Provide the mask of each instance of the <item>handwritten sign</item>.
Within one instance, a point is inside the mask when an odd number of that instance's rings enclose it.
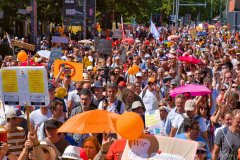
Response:
[[[122,30],[116,29],[113,31],[113,35],[112,38],[118,39],[122,38]]]
[[[147,135],[143,135],[143,136],[136,140],[130,141],[128,141],[126,145],[122,156],[122,160],[164,160],[168,159],[175,160],[193,160],[196,154],[198,143],[194,141],[190,141],[178,139],[170,137],[158,136]],[[183,147],[178,147],[180,146],[185,146]]]
[[[36,106],[47,105],[49,104],[48,83],[47,71],[46,71],[45,67],[27,66],[23,67],[6,67],[0,70],[0,78],[1,86],[0,84],[1,99],[5,105],[19,105],[23,106],[27,105]]]
[[[95,47],[96,51],[100,52],[101,53],[106,55],[110,55],[112,52],[112,40],[103,39],[97,38],[95,38]]]
[[[58,43],[63,43],[68,44],[69,40],[68,41],[68,37],[52,36],[52,38],[51,42]]]
[[[35,45],[34,45],[27,43],[12,39],[12,42],[13,46],[16,46],[20,48],[26,49],[31,51],[35,51]]]
[[[61,59],[62,55],[62,48],[57,48],[53,47],[52,46],[51,51],[49,62],[51,64],[55,61],[53,60],[60,59]]]
[[[160,112],[158,108],[157,110],[155,110],[148,112],[145,113],[145,123],[147,128],[148,126],[148,131],[152,134],[160,134],[160,123],[161,121],[160,116]]]
[[[68,62],[69,61],[59,60],[55,60],[54,63],[54,76],[55,78],[58,74],[62,65],[64,65],[64,70],[60,77],[61,78],[63,78],[65,74],[69,74],[70,75],[72,80],[75,81],[81,81],[83,78],[83,67],[82,63]]]

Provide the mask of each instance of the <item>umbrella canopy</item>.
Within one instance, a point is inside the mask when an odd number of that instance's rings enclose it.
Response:
[[[92,44],[92,41],[85,39],[86,40],[82,40],[78,41],[78,43],[87,44]]]
[[[133,75],[137,74],[140,70],[138,66],[136,65],[134,65],[128,69],[128,73],[129,75]]]
[[[103,110],[95,109],[97,110],[93,110],[80,113],[72,117],[65,122],[58,130],[58,132],[64,132],[81,134],[94,133],[107,133],[109,132],[114,133],[116,132],[115,127],[116,122],[119,115],[115,113],[110,112]]]
[[[39,56],[46,58],[49,58],[51,53],[51,51],[45,50],[40,50],[37,52]]]
[[[211,90],[209,90],[206,86],[202,85],[194,84],[188,84],[190,85],[181,86],[174,89],[170,91],[170,95],[173,97],[177,96],[178,94],[189,93],[192,95],[190,96],[200,96],[204,95],[211,94]]]
[[[179,59],[177,60],[189,63],[198,64],[202,63],[202,61],[201,60],[196,58],[192,56],[181,56],[177,58]]]
[[[169,42],[170,41],[176,40],[180,38],[178,35],[172,35],[167,38]]]
[[[123,43],[134,44],[134,42],[135,42],[133,38],[126,38],[121,41]]]

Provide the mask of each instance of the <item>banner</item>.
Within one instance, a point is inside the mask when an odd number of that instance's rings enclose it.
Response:
[[[12,39],[12,45],[15,46],[19,47],[20,48],[26,49],[31,51],[35,51],[35,45],[30,44],[16,40]]]
[[[1,94],[1,98],[4,104],[18,106],[18,105],[23,106],[27,105],[34,106],[44,106],[49,104],[48,83],[47,71],[46,71],[45,67],[28,66],[26,67],[8,67],[1,69],[0,76],[0,81],[1,83],[0,88]]]
[[[126,145],[122,156],[122,160],[165,160],[169,159],[174,160],[193,160],[195,157],[198,144],[198,142],[185,140],[178,139],[170,137],[158,136],[147,135],[143,135],[143,136],[136,140],[130,141],[128,141]],[[180,146],[185,146],[183,147]]]
[[[70,75],[72,80],[75,81],[81,81],[83,78],[82,73],[83,75],[83,65],[80,63],[70,62],[62,60],[55,60],[54,63],[54,75],[55,79],[56,77],[60,71],[60,68],[63,67],[64,67],[64,70],[60,77],[61,79],[63,78],[65,74],[69,74]]]
[[[197,30],[194,28],[190,28],[189,30],[190,36],[191,34],[192,38],[196,39],[197,37]]]
[[[52,36],[52,38],[51,42],[56,43],[63,43],[68,44],[69,40],[68,41],[68,37]]]

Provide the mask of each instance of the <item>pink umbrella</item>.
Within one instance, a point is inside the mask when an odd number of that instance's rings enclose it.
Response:
[[[200,96],[204,95],[211,94],[211,90],[209,90],[206,86],[202,85],[194,84],[188,84],[190,85],[181,86],[174,89],[170,91],[170,95],[173,97],[177,96],[178,94],[189,93],[192,95],[190,96]]]
[[[181,56],[177,58],[179,59],[177,60],[189,63],[198,64],[202,63],[202,61],[201,60],[196,58],[192,56]]]
[[[126,38],[121,41],[123,44],[124,42],[130,44],[134,44],[134,39],[132,38]]]

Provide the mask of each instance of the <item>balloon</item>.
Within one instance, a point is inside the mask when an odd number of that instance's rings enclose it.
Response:
[[[142,119],[137,113],[131,112],[126,112],[124,113],[118,117],[116,124],[116,130],[119,135],[123,138],[125,139],[132,140],[139,138],[143,133],[144,128],[144,124]]]
[[[138,66],[136,65],[134,65],[128,69],[128,73],[129,75],[133,75],[137,74],[140,70]]]
[[[61,87],[57,88],[56,87],[56,92],[55,96],[59,98],[64,98],[67,94],[67,90],[65,88]]]
[[[27,53],[23,50],[22,50],[18,53],[17,58],[20,62],[25,62],[26,61],[28,57]]]

